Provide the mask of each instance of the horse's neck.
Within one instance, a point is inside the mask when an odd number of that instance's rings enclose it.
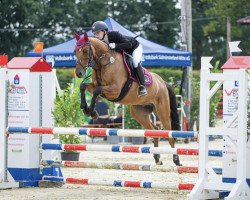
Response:
[[[113,55],[112,51],[109,48],[107,44],[95,38],[90,38],[90,41],[93,47],[94,55],[95,53],[96,60],[99,60],[99,57],[102,55],[106,54],[110,54],[110,56],[114,56],[117,60],[116,64],[112,65],[107,68],[104,69],[109,69],[109,73],[113,73],[113,75],[118,74],[127,74],[127,72],[124,66],[123,67],[123,62],[121,56],[116,52],[115,51],[115,55]],[[96,69],[97,80],[100,84],[103,81],[101,75],[102,67],[99,63],[95,63],[98,65]],[[123,81],[123,78],[117,78],[117,81],[114,77],[112,80],[120,82],[124,82],[127,79],[125,75],[124,77],[125,78]],[[118,75],[117,77],[119,77]],[[118,58],[119,57],[121,58]]]
[[[105,53],[110,51],[110,49],[109,49],[107,44],[98,39],[94,38],[89,38],[90,41],[94,49],[95,54],[97,57]]]
[[[98,39],[94,38],[89,38],[90,41],[92,45],[93,54],[94,54],[95,61],[97,61],[95,66],[94,68],[96,72],[96,80],[99,86],[100,84],[101,86],[102,80],[101,74],[102,68],[102,66],[98,61],[101,55],[104,54],[109,51],[108,46],[103,42]]]

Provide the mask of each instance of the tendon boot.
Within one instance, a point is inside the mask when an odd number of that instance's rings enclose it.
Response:
[[[140,62],[135,70],[136,69],[137,76],[139,81],[139,85],[140,84],[138,88],[138,92],[137,93],[139,97],[144,96],[148,94],[147,90],[145,86],[145,80],[143,70]]]
[[[173,161],[176,165],[177,166],[182,166],[181,162],[180,164],[179,156],[177,154],[173,154]]]
[[[155,160],[156,165],[163,165],[163,163],[164,162],[160,161],[160,154],[153,154],[153,156]]]

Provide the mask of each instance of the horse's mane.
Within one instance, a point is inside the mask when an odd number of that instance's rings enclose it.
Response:
[[[103,48],[104,48],[105,51],[109,50],[109,48],[107,44],[103,41],[94,37],[89,37],[89,41],[90,40],[92,44],[94,43],[98,45],[98,47]]]

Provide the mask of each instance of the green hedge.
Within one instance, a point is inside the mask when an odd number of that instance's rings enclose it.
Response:
[[[73,68],[59,68],[61,69],[56,69],[56,72],[59,83],[62,90],[68,89],[67,88],[69,83],[73,82],[72,81],[73,76],[74,72],[75,69]]]
[[[199,123],[199,111],[200,103],[206,103],[204,102],[200,102],[200,71],[193,71],[192,86],[192,96],[190,110],[190,120],[189,125],[191,130],[195,121],[198,123]],[[216,113],[218,102],[220,101],[220,97],[222,94],[222,90],[218,90],[215,94],[210,100],[210,108],[209,113],[210,111],[209,122],[210,126],[214,126],[216,121]],[[212,81],[210,89],[214,84]],[[218,72],[218,70],[216,68],[214,72]],[[200,125],[198,124],[197,124],[198,126]]]
[[[175,93],[178,94],[179,94],[179,91],[180,87],[179,83],[181,83],[182,75],[182,70],[181,68],[165,67],[159,67],[157,68],[148,68],[149,71],[157,74],[162,77],[161,78],[167,82],[171,85],[172,85],[175,90]]]
[[[83,120],[83,114],[80,108],[80,101],[79,88],[75,88],[73,91],[70,84],[69,83],[67,87],[61,95],[57,95],[55,100],[54,103],[54,108],[52,112],[53,115],[55,120],[56,126],[63,127],[78,127],[82,124]],[[78,135],[60,135],[59,138],[61,143],[64,144],[78,144],[82,141]]]

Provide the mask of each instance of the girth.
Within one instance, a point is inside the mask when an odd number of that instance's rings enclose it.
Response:
[[[108,100],[108,101],[115,102],[121,101],[126,95],[131,87],[133,82],[133,79],[132,81],[129,77],[128,79],[124,85],[119,96],[115,99],[111,100],[105,97],[105,95],[100,95],[102,96]]]

